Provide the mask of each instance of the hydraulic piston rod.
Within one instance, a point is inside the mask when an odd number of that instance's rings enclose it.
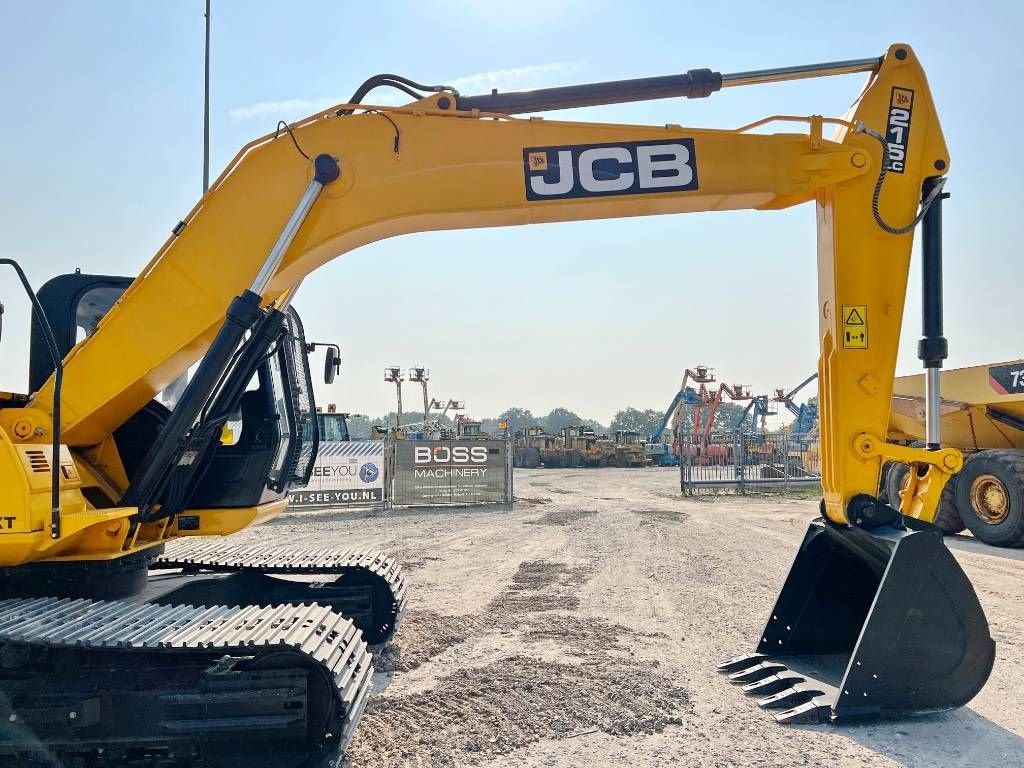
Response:
[[[325,186],[338,178],[340,171],[336,161],[328,155],[319,155],[314,162],[315,174],[255,278],[250,288],[234,299],[228,309],[226,318],[163,428],[160,439],[150,447],[139,470],[120,501],[123,506],[139,506],[141,520],[152,519],[151,507],[163,489],[170,471],[181,460],[192,461],[182,456],[185,437],[215,392],[245,334],[254,328],[262,315],[260,306],[262,293],[280,265],[286,252]]]
[[[759,70],[721,75],[722,88],[838,75],[874,71],[881,65],[881,57],[868,58]]]
[[[461,97],[456,95],[456,107],[460,110],[477,110],[507,114],[517,114],[677,97],[682,98],[703,98],[723,88],[728,87],[874,71],[880,67],[882,57],[866,58],[743,72],[725,75],[708,69],[694,69],[681,74],[531,90]],[[438,101],[441,108],[448,108],[447,95]]]
[[[948,352],[948,345],[943,333],[942,276],[942,200],[949,195],[940,192],[926,212],[922,224],[922,335],[918,347],[918,356],[925,368],[925,400],[926,448],[937,451],[940,447],[940,370]],[[923,184],[922,199],[926,199],[940,180],[936,178],[927,178]]]

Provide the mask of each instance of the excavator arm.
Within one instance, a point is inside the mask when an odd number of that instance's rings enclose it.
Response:
[[[966,604],[940,607],[947,613],[923,630],[889,638],[885,651],[897,658],[932,658],[922,647],[955,624],[973,638],[988,634],[969,583],[927,527],[907,531],[898,512],[875,500],[881,464],[889,457],[916,464],[901,512],[924,522],[932,519],[945,479],[961,465],[958,452],[940,449],[934,432],[927,451],[888,446],[885,441],[915,224],[924,216],[925,332],[919,349],[932,382],[945,355],[939,300],[939,210],[950,160],[924,72],[910,47],[898,43],[881,58],[730,75],[699,70],[681,75],[516,94],[464,97],[444,87],[404,107],[371,106],[359,102],[373,86],[399,84],[408,92],[418,85],[392,75],[371,79],[353,100],[246,145],[87,339],[65,358],[61,418],[63,441],[77,458],[89,459],[90,475],[105,474],[116,495],[106,539],[89,538],[89,546],[112,556],[150,540],[186,533],[153,504],[161,467],[182,467],[196,458],[179,440],[208,407],[241,342],[290,302],[304,277],[327,262],[372,241],[413,232],[706,211],[776,210],[813,202],[817,226],[823,517],[811,527],[773,616],[787,627],[766,629],[758,655],[734,662],[729,669],[757,682],[788,669],[802,680],[830,680],[785,701],[819,714],[914,711],[963,703],[980,685],[977,673],[961,687],[924,686],[913,699],[904,687],[852,710],[837,692],[850,677],[764,660],[768,651],[799,657],[823,653],[842,659],[840,670],[860,664],[860,631],[885,609],[897,616],[916,615],[913,596],[881,600],[898,574],[918,585],[944,579]],[[844,118],[775,116],[732,130],[569,122],[513,116],[525,112],[673,96],[706,97],[722,87],[866,71],[867,84]],[[199,362],[182,400],[133,477],[120,468],[110,436],[141,413],[155,395]],[[35,393],[29,406],[0,413],[10,463],[52,434],[53,380]],[[262,516],[260,510],[220,510],[192,532],[230,532]],[[974,671],[991,665],[990,642],[964,640]],[[45,510],[33,509],[19,525],[44,537],[51,534]],[[821,641],[830,599],[851,603]],[[41,549],[20,548],[20,558],[37,558]],[[98,512],[90,503],[80,510],[83,519]],[[943,673],[960,679],[963,663]]]

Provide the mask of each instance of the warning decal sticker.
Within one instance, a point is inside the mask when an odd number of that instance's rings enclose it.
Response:
[[[843,305],[843,347],[847,349],[868,349],[867,305]]]

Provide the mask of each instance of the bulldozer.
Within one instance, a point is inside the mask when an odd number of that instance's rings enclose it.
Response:
[[[941,376],[942,396],[939,408],[944,443],[956,448],[967,457],[963,468],[949,480],[941,498],[936,522],[946,533],[959,533],[966,528],[978,539],[993,546],[1024,547],[1024,360],[1015,360],[944,371]],[[895,382],[888,436],[890,441],[910,445],[920,445],[926,440],[925,379],[920,375],[898,377]],[[893,461],[883,474],[882,491],[892,502],[897,502],[906,488],[909,466]]]
[[[962,466],[961,452],[941,446],[939,372],[947,353],[941,309],[941,218],[950,157],[923,68],[911,46],[897,42],[879,56],[727,74],[706,69],[640,79],[471,96],[388,73],[371,77],[347,101],[246,144],[134,280],[81,273],[58,279],[37,295],[16,260],[4,258],[34,308],[36,366],[27,391],[0,398],[0,587],[0,722],[0,759],[15,765],[47,762],[109,765],[158,760],[161,766],[302,766],[330,758],[350,740],[369,694],[368,631],[393,632],[404,589],[391,558],[324,549],[304,553],[274,544],[246,548],[219,539],[279,515],[316,455],[316,444],[300,439],[314,410],[301,324],[290,308],[304,278],[316,268],[366,243],[416,231],[519,225],[700,211],[775,210],[811,203],[816,210],[822,502],[752,649],[722,664],[721,672],[782,722],[824,722],[928,713],[962,706],[982,688],[994,662],[995,646],[975,591],[933,523],[944,486]],[[715,129],[515,118],[519,115],[651,99],[709,97],[722,89],[863,72],[868,81],[843,117],[775,115],[738,128]],[[922,230],[923,332],[918,348],[926,380],[924,448],[889,443],[886,437],[914,231]],[[878,498],[880,470],[888,460],[913,466],[897,507]],[[399,107],[366,100],[377,88],[398,88],[413,100]],[[240,409],[243,424],[237,443],[222,444],[223,425]],[[169,408],[158,395],[187,373],[187,383]],[[291,576],[329,577],[314,587]]]

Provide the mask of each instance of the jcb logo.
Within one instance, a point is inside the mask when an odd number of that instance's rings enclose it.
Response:
[[[414,464],[421,464],[487,464],[488,451],[486,446],[457,446],[453,447],[441,446],[434,447],[426,446],[416,446],[414,450]]]
[[[698,186],[697,170],[693,139],[684,138],[670,141],[582,145],[526,148],[523,155],[527,200],[540,200],[696,190]]]
[[[888,167],[889,172],[904,173],[905,167],[911,120],[914,92],[908,89],[893,87],[891,94],[890,107],[888,115],[887,131]]]

